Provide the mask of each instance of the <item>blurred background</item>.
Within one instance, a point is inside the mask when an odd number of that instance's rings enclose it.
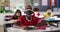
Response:
[[[52,7],[53,12],[58,12],[59,12],[60,6],[60,0],[52,0],[54,2],[51,2],[51,0],[4,0],[0,0],[0,13],[10,13],[15,12],[16,9],[20,9],[23,10],[26,4],[27,5],[31,5],[33,7],[31,8],[38,7],[39,8],[41,12],[45,12],[48,7]],[[57,11],[55,11],[55,10],[56,10]]]
[[[9,15],[11,15],[9,16],[14,15],[14,14],[18,8],[19,9],[20,9],[22,13],[25,9],[26,4],[27,5],[31,5],[32,7],[32,9],[36,7],[40,9],[40,14],[43,14],[44,16],[44,12],[45,13],[47,8],[50,7],[51,7],[53,13],[56,14],[60,14],[60,0],[0,0],[0,28],[3,28],[1,29],[0,30],[0,31],[4,30],[4,26],[5,22],[4,24],[5,20],[3,20],[7,18],[4,16]]]
[[[40,9],[40,13],[41,12],[46,12],[46,9],[49,7],[51,7],[52,11],[56,13],[56,12],[60,12],[60,0],[51,0],[53,1],[49,0],[0,0],[0,13],[2,13],[7,14],[5,13],[9,14],[7,13],[14,13],[17,9],[21,9],[19,10],[24,11],[25,9],[26,4],[27,5],[31,5],[33,9],[34,8],[36,7]],[[43,13],[41,13],[41,14],[42,14]]]

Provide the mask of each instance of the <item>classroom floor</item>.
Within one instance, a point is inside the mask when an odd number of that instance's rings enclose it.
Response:
[[[0,32],[4,32],[4,28],[3,25],[0,25]]]

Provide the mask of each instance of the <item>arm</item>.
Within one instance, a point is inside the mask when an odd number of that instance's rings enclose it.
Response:
[[[19,24],[19,22],[15,22],[17,23],[14,23],[13,27],[16,28],[20,29],[24,29],[28,26],[21,26],[21,21]]]
[[[44,21],[40,19],[39,20],[37,23],[37,26],[43,26],[48,24]]]
[[[21,29],[27,28],[25,27],[28,27],[23,25],[23,20],[22,19],[24,18],[20,17],[16,23],[14,23],[13,27]]]
[[[37,26],[37,29],[46,29],[46,27],[48,27],[46,22],[41,20],[42,21],[38,21],[36,28]]]

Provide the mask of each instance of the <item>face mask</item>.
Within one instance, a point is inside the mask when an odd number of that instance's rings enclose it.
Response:
[[[27,15],[31,15],[32,13],[31,12],[27,12]]]
[[[33,12],[29,10],[25,13],[28,15],[31,15],[32,13]]]

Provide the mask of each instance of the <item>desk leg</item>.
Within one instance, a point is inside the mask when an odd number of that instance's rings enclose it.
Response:
[[[4,27],[4,32],[7,32],[7,29],[5,24]]]

